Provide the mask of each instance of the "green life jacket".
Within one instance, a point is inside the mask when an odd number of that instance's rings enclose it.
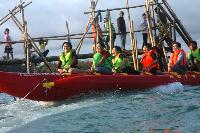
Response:
[[[104,62],[98,67],[106,67],[112,69],[112,56],[109,56],[109,57],[104,60]],[[102,58],[103,57],[101,53],[97,53],[95,54],[94,54],[93,58],[93,62],[95,69],[97,66],[97,65]]]
[[[192,62],[194,62],[194,59],[198,59],[196,60],[200,61],[200,49],[198,48],[194,51],[190,51],[188,55],[188,59]]]
[[[125,58],[120,58],[119,56],[121,55],[116,56],[116,57],[112,59],[113,67],[117,72],[121,72],[118,70],[120,69],[123,62]],[[131,66],[129,62],[125,64],[125,67],[130,66]]]
[[[66,69],[65,68],[67,69],[71,67],[70,66],[72,63],[72,49],[71,51],[67,53],[64,52],[63,51],[59,57],[62,63],[62,68]]]
[[[44,52],[45,50],[45,43],[41,43],[43,44],[40,44],[40,48],[41,52]]]

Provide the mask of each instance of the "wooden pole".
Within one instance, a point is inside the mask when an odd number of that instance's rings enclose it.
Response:
[[[35,42],[27,32],[28,39],[33,43],[32,45],[34,49],[38,54],[39,55],[40,55],[43,60],[45,65],[47,66],[51,73],[52,71],[46,59],[42,54],[40,50],[37,46]],[[19,28],[23,26],[22,25],[18,19],[11,13],[13,21],[14,21],[17,26],[18,24],[18,28],[22,31],[22,28]]]
[[[96,32],[96,42],[95,42],[95,48],[96,48],[96,44],[97,44],[97,42],[99,42],[99,28],[100,28],[99,25],[98,21],[100,20],[98,19],[98,15],[97,15],[97,18],[95,18],[95,12],[94,11],[96,7],[96,5],[94,1],[93,5],[92,5],[92,18],[93,20],[92,21],[94,21],[94,24],[95,24],[95,32]],[[99,13],[98,14],[99,14]]]
[[[15,10],[19,9],[19,6],[21,6],[21,4],[19,5],[14,7],[10,12],[14,12]],[[10,13],[8,13],[8,14],[4,16],[4,17],[0,19],[0,22],[4,20],[5,18],[9,17]],[[22,5],[24,4],[25,3],[24,1]]]
[[[81,46],[85,37],[86,36],[89,29],[91,25],[90,24],[91,17],[90,17],[87,23],[87,25],[83,34],[83,35],[80,40],[76,48],[76,51],[80,51],[79,49],[81,49],[79,47]],[[76,53],[78,54],[79,52]]]
[[[176,30],[182,38],[187,45],[188,45],[188,39],[187,35],[185,35],[181,28],[177,25],[177,22],[175,27],[176,29]],[[163,12],[171,23],[173,23],[174,19],[172,19],[172,18],[162,6],[158,4],[159,9]]]
[[[67,39],[69,43],[71,42],[69,34],[70,34],[69,29],[68,21],[66,21],[66,25],[67,35],[68,38]]]
[[[175,27],[176,25],[174,20],[173,25],[173,34],[174,42],[176,42],[176,28]]]
[[[107,19],[108,23],[109,33],[109,41],[110,53],[112,53],[112,50],[114,46],[113,38],[113,34],[112,27],[113,29],[111,19],[110,11],[107,11],[107,17],[108,21]],[[106,23],[107,23],[107,22],[106,22]]]
[[[19,64],[23,64],[27,61],[24,59],[17,59],[13,60],[0,60],[0,65],[14,65]],[[77,57],[79,59],[86,59],[91,58],[93,57],[93,53],[88,53],[90,54],[78,54]],[[51,57],[46,57],[46,60],[49,62],[58,61],[59,59],[59,57],[57,56],[49,56]],[[35,59],[31,59],[33,63],[38,63],[43,62],[43,58],[41,57],[39,57]]]
[[[133,29],[131,28],[133,28],[131,24],[131,20],[130,13],[128,6],[128,0],[126,0],[126,5],[127,9],[126,7],[128,14],[128,19],[129,25],[130,35],[132,50],[132,55],[134,68],[136,71],[137,67],[136,62],[135,51],[134,40],[133,33]]]
[[[136,66],[136,70],[139,70],[139,66],[138,55],[137,40],[135,35],[133,31],[132,31],[134,39],[133,38],[134,44],[134,50],[135,56],[134,54],[135,58]],[[130,29],[134,30],[134,25],[133,20],[131,24],[132,28]]]
[[[155,27],[157,26],[156,23],[154,10],[154,6],[157,4],[155,3],[156,4],[151,4],[151,12],[153,17],[152,22],[153,20],[153,27]],[[157,38],[157,33],[156,28],[154,28],[154,38]]]
[[[148,0],[146,0],[145,3],[146,4],[145,9],[147,17],[148,29],[148,34],[150,38],[150,41],[153,46],[155,46],[155,41],[153,37],[152,28],[152,19],[150,9],[150,1]]]
[[[192,38],[189,34],[185,28],[182,24],[180,20],[178,18],[175,13],[170,6],[166,0],[162,0],[162,2],[163,2],[165,6],[168,10],[172,16],[175,20],[178,25],[187,38],[189,42],[189,40],[192,40]],[[188,43],[187,44],[188,46]]]
[[[76,46],[77,55],[80,51],[80,49],[83,43],[84,39],[88,32],[91,26],[91,25],[94,21],[94,19],[92,19],[92,14],[90,14],[89,19],[86,26],[85,30],[82,37],[79,42],[77,48]],[[98,1],[99,0],[97,0],[95,4],[94,7],[95,8],[96,8]],[[92,3],[93,0],[91,2],[91,7],[90,7],[92,11],[92,4],[93,4],[95,3]],[[97,16],[95,17],[98,17],[98,13]],[[91,23],[89,22],[92,21]],[[96,46],[95,47],[96,49]]]
[[[110,11],[123,10],[124,9],[125,10],[135,8],[141,7],[145,7],[145,5],[138,5],[134,6],[128,6],[120,8],[117,8],[107,9],[94,11],[95,13],[100,12],[107,12],[107,10]],[[88,12],[84,12],[84,14],[90,14],[91,12],[92,11]],[[161,2],[160,4],[162,4]],[[151,3],[151,5],[152,5],[152,4]]]
[[[30,73],[30,63],[31,65],[30,60],[30,47],[28,42],[27,31],[28,31],[27,26],[27,22],[24,22],[24,26],[25,30],[24,34],[24,38],[26,49],[26,57],[27,69],[27,73]]]
[[[12,12],[14,15],[18,13],[19,11],[20,13],[20,8],[18,7],[22,4],[19,5],[13,9],[14,10],[9,11],[9,13],[0,20],[0,26],[10,19],[12,16],[10,16],[10,12]],[[31,4],[33,2],[29,2],[29,3],[23,6],[23,8],[24,8]]]
[[[94,18],[93,14],[94,15],[93,13],[95,12],[92,12],[87,23],[87,24],[84,34],[81,39],[78,45],[76,51],[77,49],[77,54],[79,54],[81,47],[83,44],[83,42],[87,33],[92,25],[94,20],[93,16]],[[94,2],[95,1],[91,0],[91,4],[90,7],[91,11],[92,11],[94,7],[93,8],[94,4]],[[91,25],[90,26],[90,21],[92,21]],[[96,45],[95,43],[95,47],[96,49]]]
[[[23,2],[24,1],[20,0],[21,5],[20,8],[20,12],[22,16],[22,31],[24,42],[24,52],[26,59],[27,74],[28,73],[30,73],[30,56],[29,58],[30,54],[29,45],[27,35],[27,22],[25,20],[24,10],[23,5],[22,7]]]
[[[162,57],[164,69],[166,70],[167,68],[168,63],[168,59],[164,44],[164,41],[163,43],[164,39],[163,41],[162,38],[159,37],[160,41],[159,39],[158,45],[160,45],[160,47],[161,47],[164,54],[164,57]],[[159,13],[160,15],[159,11],[160,13],[160,10],[157,10],[158,14],[157,12],[158,24],[159,22],[158,27],[159,27],[158,30],[160,33],[159,35],[163,37],[163,40],[164,38],[167,34],[168,34],[166,29],[163,30],[165,30],[166,34],[166,35],[163,34],[161,30],[162,29],[164,28],[161,27],[165,27],[164,26],[161,21],[160,18]],[[159,9],[159,7],[158,0],[154,0],[154,1],[156,4],[156,8]]]

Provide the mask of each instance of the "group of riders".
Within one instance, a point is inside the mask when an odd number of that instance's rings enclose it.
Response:
[[[104,40],[101,29],[98,23],[92,23],[92,33],[95,45],[93,47],[94,54],[92,64],[90,70],[83,70],[79,68],[78,63],[76,52],[72,47],[72,44],[69,42],[64,42],[62,46],[63,51],[60,55],[57,67],[58,72],[62,73],[66,72],[75,73],[83,73],[88,72],[92,73],[94,72],[104,74],[121,73],[134,74],[138,75],[142,73],[139,70],[135,70],[124,53],[125,49],[126,37],[126,28],[125,21],[123,17],[125,12],[121,11],[117,20],[117,25],[119,33],[121,40],[121,47],[117,46],[114,46],[114,42],[116,38],[116,34],[115,29],[112,23],[109,23],[108,17],[104,18],[104,25],[106,34],[106,38]],[[172,50],[170,50],[171,54],[169,59],[163,54],[163,50],[157,46],[153,46],[147,42],[147,27],[146,14],[143,14],[143,20],[141,24],[143,37],[143,44],[142,48],[143,50],[142,55],[140,63],[143,67],[139,69],[144,73],[154,74],[164,74],[167,72],[175,72],[179,74],[184,74],[188,71],[200,71],[200,50],[197,45],[197,41],[190,41],[188,44],[190,51],[187,56],[185,51],[181,48],[181,44],[178,42],[172,42]],[[46,44],[47,46],[47,41],[40,39],[39,42],[41,51],[43,56],[46,57],[49,51],[45,49]],[[7,58],[9,58],[10,53],[13,60],[13,51],[11,43],[7,43],[5,49],[5,53],[7,53]],[[4,32],[6,41],[10,42],[12,41],[9,35],[9,30],[7,27]],[[111,41],[113,47],[111,51],[108,43],[110,40],[110,28],[112,31],[112,39]],[[95,31],[98,30],[98,35]],[[99,36],[97,40],[97,35]]]
[[[93,55],[93,59],[91,67],[89,70],[81,70],[78,65],[78,61],[77,57],[76,52],[72,47],[71,43],[67,42],[64,42],[62,46],[63,50],[63,51],[59,57],[59,60],[57,68],[60,73],[70,72],[71,73],[77,73],[88,72],[95,73],[93,72],[104,74],[123,73],[139,75],[141,72],[137,70],[134,69],[129,61],[129,60],[123,52],[123,50],[118,46],[114,46],[111,54],[106,47],[100,43],[96,43],[95,54]],[[161,69],[165,65],[160,61],[159,52],[161,51],[157,50],[157,47],[152,47],[151,44],[147,43],[143,45],[143,54],[140,61],[143,67],[142,68],[142,73],[147,73],[155,75],[160,74],[164,74],[167,72],[175,72],[179,74],[184,74],[188,71],[200,71],[200,50],[197,46],[197,42],[195,41],[190,41],[189,44],[190,51],[187,56],[186,53],[181,47],[181,44],[178,42],[173,42],[172,47],[173,51],[171,53],[169,60],[167,71],[163,71],[167,69]]]
[[[166,50],[171,52],[170,58],[164,54],[163,48],[158,46],[153,46],[147,42],[148,37],[147,33],[147,25],[146,14],[143,14],[143,20],[141,23],[140,28],[142,29],[143,39],[143,43],[142,50],[143,48],[142,56],[140,62],[142,68],[140,67],[141,72],[134,69],[128,59],[124,53],[125,49],[126,37],[127,32],[126,31],[126,27],[124,17],[124,12],[121,10],[117,21],[118,32],[121,39],[121,47],[117,46],[114,46],[116,37],[116,32],[114,27],[112,23],[110,23],[108,17],[104,17],[104,26],[106,34],[105,35],[105,40],[103,37],[102,31],[98,23],[92,22],[92,33],[95,45],[93,45],[93,50],[94,52],[92,64],[90,70],[81,70],[78,66],[78,62],[77,58],[76,51],[72,49],[72,46],[70,42],[64,42],[62,47],[63,51],[59,57],[59,60],[57,68],[58,72],[62,73],[65,72],[77,73],[86,72],[94,72],[104,74],[121,73],[134,74],[138,75],[142,73],[154,74],[166,74],[166,72],[175,72],[179,74],[184,74],[188,71],[200,71],[200,50],[197,46],[197,41],[190,41],[188,44],[190,51],[187,56],[185,51],[181,48],[181,44],[179,42],[165,41],[168,43],[170,42],[171,46],[170,50]],[[108,43],[110,39],[113,47],[111,51]],[[110,33],[112,33],[112,37],[110,37]],[[161,19],[164,21],[163,24],[165,19]]]

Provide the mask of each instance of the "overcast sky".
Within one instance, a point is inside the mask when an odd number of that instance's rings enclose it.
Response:
[[[79,33],[83,32],[87,22],[89,16],[84,14],[85,11],[89,11],[90,4],[90,0],[33,0],[31,5],[25,8],[25,18],[28,23],[28,31],[32,37],[49,36],[61,35],[65,35],[66,33],[65,21],[67,20],[69,23],[70,33]],[[200,41],[200,30],[199,26],[200,18],[200,10],[199,8],[200,4],[200,0],[167,0],[185,27],[191,35],[194,40]],[[13,40],[21,40],[21,33],[12,21],[11,19],[4,24],[0,28],[0,41],[4,41],[3,32],[6,27],[10,28],[10,33]],[[119,7],[125,7],[125,0],[99,0],[98,4],[97,9],[103,9]],[[19,2],[19,0],[0,0],[0,18],[4,17],[8,12],[10,10],[14,8]],[[139,8],[137,9],[131,9],[131,18],[133,19],[135,28],[137,29],[139,24],[141,20],[141,15],[144,11],[144,8]],[[61,50],[61,46],[63,41],[50,41],[47,48],[50,49],[50,55],[58,55]],[[14,47],[14,53],[15,57],[22,57],[22,44],[16,44]],[[91,51],[91,46],[88,44],[93,42],[87,39],[81,52],[86,53]],[[144,0],[129,0],[130,6],[144,4]],[[116,24],[116,20],[120,11],[115,11],[111,13],[112,17],[112,22]],[[0,57],[4,56],[4,45],[0,45]],[[74,48],[76,47],[77,41],[73,39]],[[138,42],[141,43],[140,34],[138,34]],[[25,0],[26,4],[30,0]],[[20,19],[20,14],[16,16]],[[115,42],[119,45],[118,41],[119,39]],[[127,45],[129,44],[129,40],[127,40]],[[103,17],[106,15],[102,13]],[[128,22],[127,24],[127,30],[128,28]],[[177,40],[181,42],[183,40]]]

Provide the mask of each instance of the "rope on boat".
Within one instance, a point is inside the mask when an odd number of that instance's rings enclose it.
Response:
[[[37,87],[45,81],[47,81],[47,79],[45,78],[40,82],[32,89],[21,99],[23,100],[30,94],[35,90],[36,90]]]

